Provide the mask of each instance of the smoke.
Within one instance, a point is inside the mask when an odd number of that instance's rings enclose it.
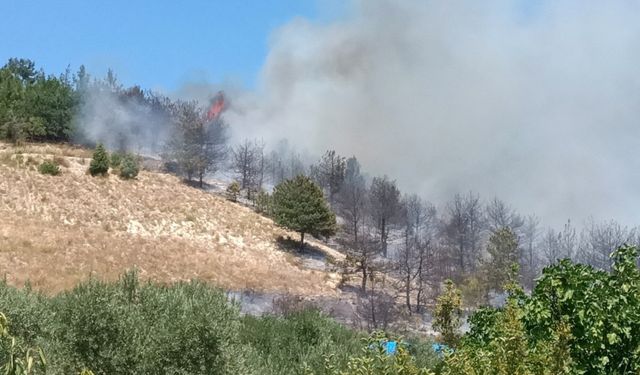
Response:
[[[569,218],[580,221],[592,215],[598,218],[616,218],[628,224],[640,224],[640,158],[636,150],[640,142],[640,4],[629,1],[456,1],[361,0],[350,3],[350,14],[334,22],[321,24],[298,18],[282,27],[272,38],[270,52],[262,71],[258,91],[237,97],[226,117],[238,136],[260,137],[268,141],[287,136],[292,144],[319,154],[330,148],[346,155],[355,154],[370,173],[387,174],[396,180],[405,191],[417,193],[433,201],[442,202],[457,192],[476,191],[486,198],[496,196],[511,203],[524,213],[536,213],[555,226]]]
[[[126,151],[149,155],[157,155],[162,152],[165,144],[171,134],[172,128],[171,121],[168,115],[161,107],[160,102],[153,102],[154,98],[144,94],[136,89],[131,89],[125,93],[116,91],[104,85],[97,83],[86,87],[81,96],[81,103],[76,118],[78,134],[76,135],[77,141],[85,143],[102,143],[110,150]]]

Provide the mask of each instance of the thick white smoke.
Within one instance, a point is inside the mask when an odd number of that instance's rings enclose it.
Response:
[[[488,198],[496,196],[515,205],[522,213],[536,212],[550,224],[557,224],[569,217],[579,221],[591,215],[600,218],[616,218],[628,224],[640,224],[640,38],[640,3],[628,1],[454,1],[363,0],[352,3],[352,14],[334,23],[320,24],[299,18],[282,27],[273,37],[270,52],[262,72],[260,88],[255,94],[238,97],[226,118],[239,133],[267,139],[289,138],[292,143],[319,153],[330,148],[348,156],[354,153],[370,172],[395,177],[404,190],[418,193],[435,202],[450,198],[453,193],[473,190]]]

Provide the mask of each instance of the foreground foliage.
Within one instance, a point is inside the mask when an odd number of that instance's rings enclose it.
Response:
[[[361,334],[346,328],[314,309],[287,312],[285,316],[243,317],[222,291],[200,282],[182,282],[168,286],[152,283],[140,283],[134,271],[123,276],[117,283],[107,283],[92,279],[54,297],[48,297],[32,292],[27,288],[19,290],[0,283],[0,308],[8,317],[2,327],[9,326],[14,344],[3,337],[0,341],[0,366],[10,363],[33,363],[33,374],[41,374],[40,347],[46,356],[47,374],[77,374],[85,370],[96,374],[302,374],[307,368],[313,368],[318,375],[334,373],[324,369],[327,357],[336,369],[346,369],[351,356],[357,356],[362,347]]]
[[[512,286],[507,304],[503,309],[483,309],[475,313],[470,320],[471,330],[464,338],[458,350],[447,358],[444,374],[637,374],[640,370],[640,272],[637,266],[637,248],[624,246],[612,254],[614,265],[610,273],[565,260],[545,269],[530,297],[524,295],[521,290]]]
[[[139,282],[135,272],[129,273],[113,284],[90,280],[70,291],[51,298],[34,293],[27,288],[19,290],[0,283],[0,308],[6,315],[0,315],[0,364],[7,374],[43,373],[56,374],[75,374],[89,369],[95,374],[304,374],[327,375],[376,374],[513,375],[560,374],[638,374],[640,370],[640,283],[636,248],[625,246],[614,252],[612,272],[606,272],[564,260],[546,269],[529,297],[513,281],[507,285],[509,296],[503,308],[482,308],[469,318],[471,331],[458,340],[455,335],[460,294],[451,283],[439,301],[441,320],[437,325],[456,347],[444,351],[438,360],[424,341],[398,340],[397,352],[390,356],[384,349],[385,334],[375,334],[362,341],[362,335],[340,325],[313,309],[287,311],[283,317],[243,317],[221,291],[199,282],[179,283],[169,286]]]

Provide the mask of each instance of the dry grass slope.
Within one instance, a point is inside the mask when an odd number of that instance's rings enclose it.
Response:
[[[232,203],[220,197],[186,186],[173,176],[143,170],[135,181],[124,181],[112,175],[107,178],[94,178],[86,174],[90,155],[87,151],[68,146],[30,145],[19,147],[0,144],[0,275],[5,275],[9,283],[20,286],[29,280],[33,287],[51,293],[69,288],[91,274],[113,280],[128,268],[137,267],[143,277],[163,282],[200,278],[230,289],[247,289],[321,296],[337,295],[338,274],[302,268],[299,258],[280,249],[276,241],[279,236],[294,235],[275,226],[273,222],[240,205]],[[43,159],[55,159],[61,164],[62,174],[56,177],[38,174],[36,167]],[[324,251],[335,253],[320,245]]]

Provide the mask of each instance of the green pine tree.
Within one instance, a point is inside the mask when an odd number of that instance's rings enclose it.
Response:
[[[459,337],[459,329],[462,324],[462,298],[460,290],[456,288],[455,284],[450,280],[446,280],[444,292],[437,298],[432,325],[434,329],[440,333],[442,342],[448,346],[453,347],[457,344]]]
[[[300,244],[301,249],[304,245],[304,237],[305,233],[325,235],[334,235],[336,228],[336,218],[324,198],[322,190],[308,177],[300,175],[290,180],[286,180],[275,187],[272,197],[273,213],[276,222],[280,225],[300,233],[301,237]]]
[[[122,158],[120,164],[120,172],[119,174],[121,178],[126,179],[132,179],[138,176],[139,170],[139,166],[138,161],[135,155],[131,154],[125,154]]]
[[[108,154],[106,150],[102,144],[98,144],[95,150],[90,164],[89,171],[92,176],[100,175],[104,176],[108,173],[109,167],[110,162]]]
[[[518,264],[518,240],[516,234],[509,227],[504,227],[492,234],[487,245],[487,251],[489,255],[489,259],[485,266],[486,280],[488,289],[502,292],[506,284],[511,281],[513,270],[513,266]]]

